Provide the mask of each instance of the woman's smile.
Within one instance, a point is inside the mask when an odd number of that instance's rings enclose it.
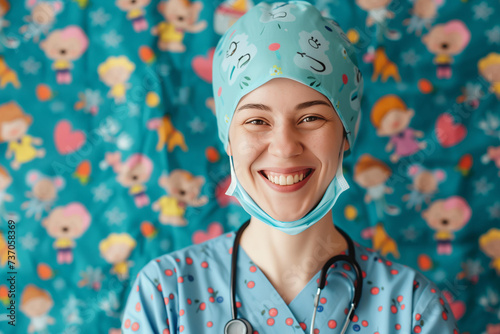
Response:
[[[314,169],[310,168],[302,168],[299,170],[287,173],[279,173],[271,171],[265,170],[260,171],[259,173],[262,177],[267,185],[271,188],[277,191],[282,192],[292,192],[296,191],[300,189],[306,185],[314,171]]]

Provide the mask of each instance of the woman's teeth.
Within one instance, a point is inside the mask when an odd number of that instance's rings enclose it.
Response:
[[[303,180],[303,175],[302,173],[300,174],[295,174],[294,176],[290,175],[286,176],[282,175],[273,177],[274,176],[269,176],[269,180],[274,183],[280,185],[292,185],[299,182]]]

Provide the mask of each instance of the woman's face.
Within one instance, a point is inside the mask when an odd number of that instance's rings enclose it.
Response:
[[[279,78],[271,80],[243,97],[236,108],[229,131],[229,144],[227,154],[232,155],[236,175],[243,188],[261,208],[273,218],[282,221],[292,221],[302,218],[318,204],[336,172],[343,135],[343,126],[338,116],[326,97],[312,88],[290,79]],[[345,150],[350,147],[345,139]],[[270,182],[269,177],[273,179],[275,183]]]

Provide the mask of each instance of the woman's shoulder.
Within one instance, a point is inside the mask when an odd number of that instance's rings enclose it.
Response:
[[[160,274],[168,276],[172,276],[183,277],[178,274],[188,271],[197,271],[215,267],[228,263],[232,249],[232,245],[234,238],[234,232],[229,232],[203,242],[198,244],[194,244],[172,252],[158,256],[150,261],[139,271],[149,277],[156,276]]]

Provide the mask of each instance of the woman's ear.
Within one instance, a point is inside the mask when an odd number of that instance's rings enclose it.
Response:
[[[228,145],[226,149],[226,152],[228,156],[232,156],[232,153],[230,144],[228,141]]]
[[[344,140],[345,141],[344,146],[344,151],[347,151],[350,147],[350,145],[346,137]]]

